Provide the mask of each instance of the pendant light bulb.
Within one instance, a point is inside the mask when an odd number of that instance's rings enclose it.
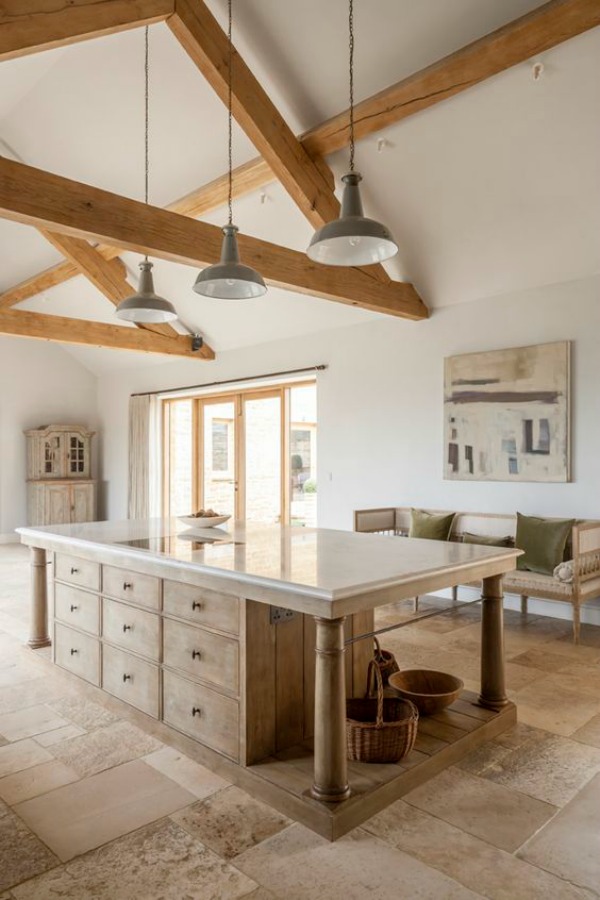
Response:
[[[141,272],[139,281],[138,292],[120,303],[116,310],[116,315],[121,319],[135,323],[158,324],[170,322],[178,318],[172,303],[155,294],[152,273],[153,263],[146,259],[139,264]]]

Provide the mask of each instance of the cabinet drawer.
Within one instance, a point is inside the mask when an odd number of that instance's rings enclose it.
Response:
[[[56,618],[63,622],[81,629],[95,635],[99,635],[99,615],[100,607],[98,595],[83,591],[69,585],[56,582],[55,587],[54,613]]]
[[[155,718],[159,717],[159,668],[155,666],[121,650],[109,646],[105,644],[102,649],[102,685],[103,689]]]
[[[154,609],[159,609],[160,585],[160,580],[156,577],[109,566],[103,566],[103,593],[121,599],[129,601]]]
[[[237,641],[193,626],[165,618],[163,622],[163,661],[165,665],[174,667],[237,693],[239,686],[239,646]]]
[[[159,616],[103,597],[103,622],[102,631],[104,638],[122,647],[133,651],[154,660],[159,661],[160,639]]]
[[[170,581],[164,581],[163,607],[165,612],[193,621],[198,624],[235,634],[239,634],[239,601],[237,597],[188,584],[181,584]]]
[[[237,701],[222,695],[209,688],[193,683],[166,670],[163,673],[163,718],[165,722],[202,743],[237,761],[239,757],[239,711]]]
[[[100,586],[100,564],[91,561],[61,554],[56,554],[55,559],[55,579],[93,590],[99,590]]]
[[[96,685],[100,685],[100,645],[98,639],[75,631],[56,622],[55,625],[54,659],[56,664],[78,675],[82,678]]]

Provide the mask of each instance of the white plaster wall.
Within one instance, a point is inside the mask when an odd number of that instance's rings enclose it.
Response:
[[[0,337],[0,542],[15,540],[14,529],[26,523],[26,440],[22,430],[49,423],[84,424],[96,428],[97,379],[59,346],[45,342],[5,337]],[[93,442],[93,454],[96,455],[97,447]]]
[[[111,518],[125,517],[127,502],[127,418],[129,393],[247,376],[324,363],[330,368],[319,376],[319,457],[318,472],[319,525],[351,529],[353,508],[383,505],[407,504],[454,509],[508,512],[519,511],[560,516],[600,516],[600,276],[440,309],[427,322],[413,323],[384,318],[362,325],[220,354],[213,364],[183,361],[115,373],[99,379],[99,412],[102,447],[102,478],[105,482],[106,515]],[[573,340],[572,414],[573,482],[566,484],[494,483],[444,481],[442,477],[443,415],[443,358],[452,354],[562,340]]]

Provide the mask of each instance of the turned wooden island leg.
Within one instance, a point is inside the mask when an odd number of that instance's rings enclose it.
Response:
[[[30,634],[28,646],[34,649],[49,646],[51,642],[48,632],[47,572],[46,550],[32,546],[30,555],[31,565],[31,587]]]
[[[496,710],[503,708],[509,702],[506,695],[505,682],[503,624],[503,597],[502,576],[494,576],[483,579],[482,603],[481,666],[481,691],[478,702],[483,706]]]
[[[345,659],[344,632],[344,618],[328,620],[315,616],[316,626],[315,714],[314,745],[314,782],[310,794],[320,801],[339,802],[350,796],[347,773]]]

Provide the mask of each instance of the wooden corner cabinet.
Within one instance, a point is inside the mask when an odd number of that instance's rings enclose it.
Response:
[[[27,446],[28,525],[68,524],[92,521],[96,518],[96,484],[91,475],[91,441],[94,433],[83,426],[73,425],[50,425],[25,431]]]

